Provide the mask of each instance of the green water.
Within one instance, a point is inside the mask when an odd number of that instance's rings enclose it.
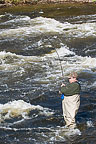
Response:
[[[15,6],[12,7],[12,6],[4,8],[1,8],[0,10],[0,14],[2,14],[6,12],[8,13],[19,14],[29,13],[33,12],[37,13],[38,16],[38,12],[42,11],[42,9],[44,13],[43,14],[39,14],[45,17],[55,17],[70,16],[85,15],[92,14],[96,12],[96,4],[92,3],[94,4],[90,4],[86,3],[85,4],[79,3],[64,3],[62,4],[39,4],[35,5]],[[33,16],[35,16],[34,13]]]

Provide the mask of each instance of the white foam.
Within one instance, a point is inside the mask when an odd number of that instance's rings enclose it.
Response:
[[[28,16],[16,16],[16,18],[10,20],[0,24],[6,25],[10,23],[10,24],[13,23],[11,24],[16,23],[14,24],[19,23],[23,22],[21,23],[25,22],[23,23],[30,21],[30,17]]]
[[[17,55],[14,53],[2,51],[0,53],[0,70],[3,71],[10,71],[14,72],[14,76],[20,74],[18,75],[23,75],[25,72],[26,66],[27,64],[31,64],[30,66],[32,67],[32,64],[36,64],[40,65],[43,69],[44,66],[46,69],[46,71],[45,71],[47,75],[46,77],[42,77],[38,79],[38,76],[37,79],[39,80],[41,79],[45,81],[45,80],[49,81],[48,80],[53,77],[54,78],[59,78],[61,74],[61,71],[60,62],[57,54],[56,51],[58,52],[60,59],[62,60],[61,63],[63,70],[64,75],[65,75],[69,74],[69,72],[74,70],[78,72],[82,71],[83,70],[89,70],[89,72],[92,68],[96,67],[96,58],[78,56],[79,55],[75,55],[75,53],[69,50],[70,49],[66,46],[61,46],[61,48],[57,49],[56,50],[51,52],[53,53],[47,54],[41,57],[33,56],[27,56]],[[53,67],[54,68],[50,68],[50,63]],[[69,57],[64,57],[67,55],[69,55]],[[38,43],[41,44],[41,42]],[[46,63],[43,62],[45,61]],[[71,55],[73,56],[70,56]]]
[[[0,15],[0,18],[4,17],[4,15]]]
[[[94,127],[93,123],[91,120],[86,122],[87,123],[87,127]]]
[[[60,57],[63,57],[67,55],[74,55],[75,53],[69,50],[69,48],[66,45],[65,46],[61,46],[62,47],[53,51],[53,53],[50,54],[46,54],[45,57],[54,57],[54,58],[58,58],[58,54],[59,54]],[[57,54],[57,53],[59,53]],[[57,51],[57,52],[56,52]]]
[[[25,68],[26,70],[25,64],[31,64],[31,67],[33,63],[34,64],[38,63],[42,68],[45,67],[46,67],[46,71],[44,72],[48,75],[45,77],[40,77],[42,78],[35,77],[40,81],[48,81],[52,79],[58,79],[61,75],[61,71],[60,62],[58,58],[58,56],[56,52],[57,51],[59,55],[60,59],[62,59],[61,63],[63,70],[64,75],[68,75],[70,71],[76,70],[75,71],[79,72],[83,70],[89,70],[89,72],[92,68],[96,67],[96,58],[86,57],[88,56],[84,57],[76,55],[75,54],[74,52],[70,51],[68,47],[62,45],[61,48],[57,49],[51,53],[41,57],[33,56],[27,56],[17,55],[14,53],[6,52],[4,51],[0,52],[0,70],[5,71],[10,71],[14,72],[14,76],[17,75],[23,75],[25,72]],[[50,68],[50,63],[53,67],[54,68]],[[37,44],[40,45],[41,45],[41,41]],[[43,61],[47,61],[46,62],[44,65]],[[69,55],[69,57],[64,57],[67,55]],[[40,65],[39,63],[40,61]],[[73,56],[70,56],[71,55]]]
[[[69,131],[65,133],[66,136],[79,135],[81,135],[81,133],[79,129],[69,129]]]
[[[14,19],[8,21],[5,23],[11,23],[16,22],[14,23],[20,22],[18,23],[25,21],[23,22],[28,21],[30,21],[31,20],[29,16],[19,16]]]
[[[63,127],[62,127],[58,126],[60,127],[56,126],[58,127],[53,128],[55,127],[45,128],[46,127],[41,128],[40,126],[41,131],[43,129],[47,129],[45,130],[47,131],[48,128],[48,134],[47,132],[45,134],[47,138],[48,135],[48,141],[54,142],[54,141],[58,142],[59,141],[63,142],[66,141],[66,137],[69,137],[69,139],[71,135],[72,136],[81,135],[81,133],[79,129],[70,129]]]
[[[18,101],[14,100],[16,101],[9,102],[5,104],[0,104],[0,120],[2,121],[4,119],[8,119],[14,117],[22,116],[23,118],[28,118],[27,115],[28,117],[28,113],[32,110],[35,110],[36,109],[40,111],[39,115],[40,114],[43,113],[41,114],[48,116],[53,114],[53,113],[50,109],[46,108],[41,107],[43,106],[38,105],[34,106],[36,105],[32,105],[29,103],[25,102],[22,100],[16,100]]]
[[[42,33],[46,33],[55,34],[53,33],[61,34],[65,34],[66,36],[77,37],[85,37],[83,38],[90,36],[96,36],[96,25],[95,21],[94,23],[89,23],[75,24],[71,24],[67,22],[63,23],[60,22],[54,19],[50,18],[39,17],[32,19],[30,19],[30,18],[26,16],[27,17],[21,18],[20,17],[21,22],[22,20],[24,21],[28,21],[28,26],[20,27],[13,29],[2,30],[0,33],[0,36],[3,38],[8,37],[9,39],[9,37],[13,38],[14,36],[14,38],[19,37],[19,38],[25,36],[31,36],[29,35],[33,36],[33,34],[36,35],[41,35]],[[19,19],[14,19],[16,20],[11,20],[11,22],[13,21],[18,22]]]
[[[32,130],[35,131],[35,129],[37,134],[40,138],[41,136],[41,140],[43,138],[44,143],[54,143],[54,142],[58,143],[62,142],[60,143],[66,143],[66,140],[71,139],[69,138],[73,138],[71,136],[81,135],[81,133],[79,129],[76,129],[72,130],[66,129],[62,127],[56,128],[58,127],[51,127],[49,128],[45,127],[31,128],[13,128],[1,126],[0,128],[3,129],[13,131],[31,131],[32,133]],[[38,140],[34,138],[34,141],[36,141]]]
[[[52,51],[54,52],[50,54],[46,54],[44,57],[44,60],[48,60],[46,61],[49,62],[49,66],[51,62],[54,67],[54,74],[53,72],[53,68],[51,73],[51,68],[50,71],[47,72],[47,78],[51,76],[52,78],[52,76],[55,77],[53,76],[57,77],[55,78],[60,77],[61,73],[61,69],[60,62],[59,58],[62,60],[61,63],[63,70],[64,75],[68,75],[70,72],[75,70],[75,71],[79,72],[83,70],[89,70],[89,72],[92,68],[96,67],[96,58],[93,58],[89,56],[88,58],[88,56],[84,57],[76,55],[75,53],[69,50],[67,46],[61,46],[61,48],[60,49],[56,49],[56,51]],[[69,55],[69,57],[64,57],[67,55]],[[56,52],[57,50],[58,54]],[[59,53],[59,57],[58,56]],[[55,58],[57,59],[54,59]]]
[[[45,12],[41,11],[38,13],[42,14]]]
[[[6,71],[16,71],[18,74],[18,69],[19,71],[19,73],[23,74],[25,72],[24,67],[24,65],[28,63],[28,64],[31,63],[36,62],[34,63],[42,61],[42,58],[38,56],[39,57],[35,56],[27,56],[17,55],[14,53],[2,51],[0,53],[0,69]]]
[[[85,57],[77,56],[73,57],[76,58],[77,63],[76,61],[75,63],[78,68],[83,69],[90,70],[92,68],[96,67],[96,58],[86,57],[88,56]]]

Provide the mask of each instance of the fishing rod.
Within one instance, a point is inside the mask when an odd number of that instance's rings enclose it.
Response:
[[[64,77],[63,68],[62,66],[60,57],[58,52],[55,47],[55,50],[57,54],[60,64],[62,77]],[[65,99],[64,98],[64,94],[62,92],[61,96],[61,100]]]
[[[57,52],[58,59],[60,63],[61,70],[62,78],[64,76],[63,69],[61,62],[61,60],[59,54],[56,49],[55,47],[56,54]]]
[[[57,54],[60,65],[62,77],[64,76],[63,69],[61,62],[61,60],[58,52],[56,48],[54,47],[56,54]],[[47,37],[48,41],[50,41],[51,44],[51,41],[49,39],[49,37],[48,39]]]

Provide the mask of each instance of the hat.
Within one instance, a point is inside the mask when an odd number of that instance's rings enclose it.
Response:
[[[76,72],[71,72],[68,77],[70,77],[77,78],[78,76]]]

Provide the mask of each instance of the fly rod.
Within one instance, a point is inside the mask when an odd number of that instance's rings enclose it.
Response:
[[[58,59],[60,63],[61,70],[62,78],[64,76],[63,72],[63,68],[61,62],[61,60],[59,54],[56,49],[55,47],[56,54],[57,52]]]
[[[63,68],[61,62],[61,60],[59,54],[56,49],[57,48],[54,48],[56,53],[57,54],[60,65],[62,77],[64,76],[63,72]],[[50,41],[51,44],[51,41],[49,39],[49,37],[48,39],[47,37],[48,41]]]

